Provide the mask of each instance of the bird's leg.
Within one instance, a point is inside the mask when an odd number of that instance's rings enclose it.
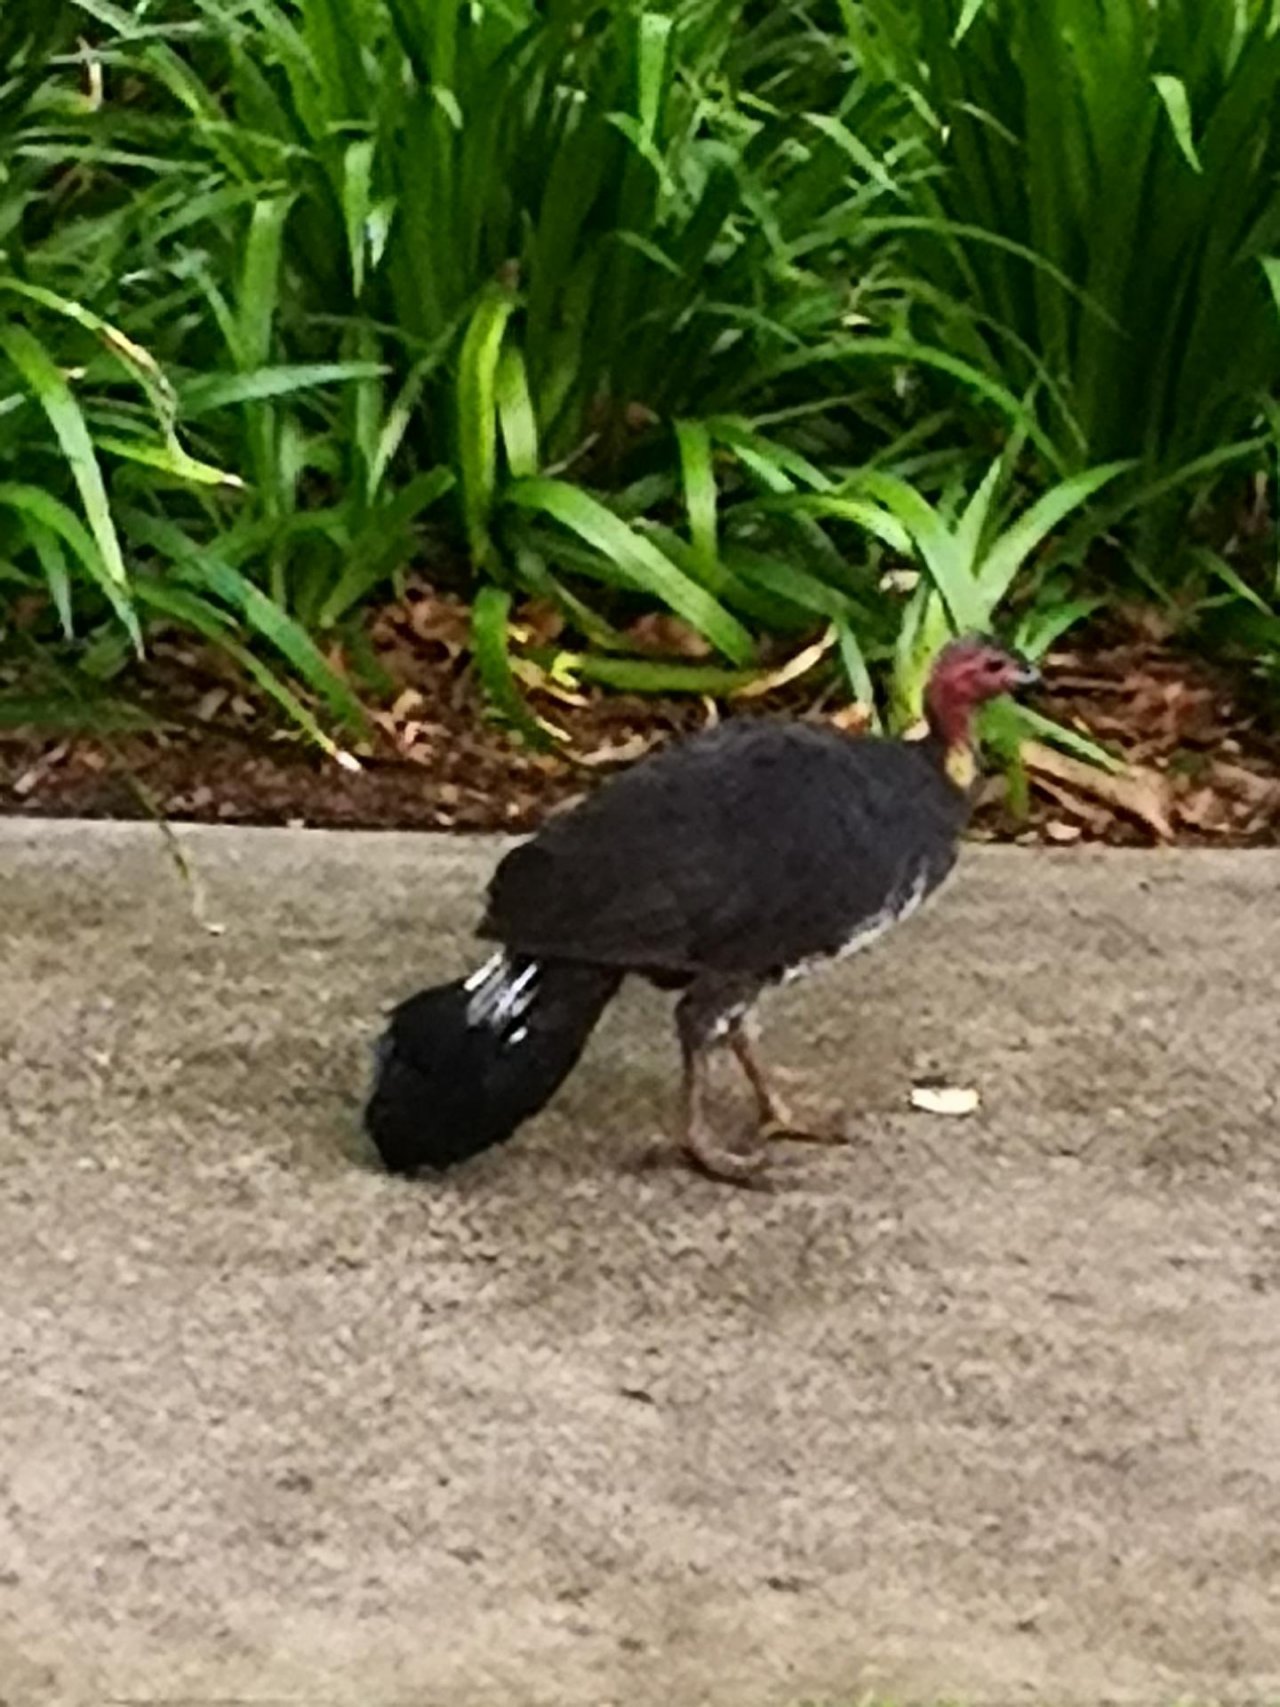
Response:
[[[744,1015],[729,1029],[728,1042],[748,1082],[755,1097],[760,1125],[765,1131],[790,1129],[792,1118],[786,1104],[755,1049],[755,1042]]]
[[[707,1113],[709,1051],[732,1036],[732,1021],[726,1026],[724,992],[717,986],[703,987],[696,981],[677,1005],[676,1016],[683,1061],[681,1138],[687,1154],[702,1171],[717,1179],[746,1185],[757,1181],[767,1161],[763,1149],[744,1154],[727,1149],[718,1140]]]
[[[764,1137],[837,1145],[848,1143],[848,1136],[838,1109],[817,1111],[811,1116],[798,1115],[789,1108],[757,1054],[745,1014],[732,1023],[728,1033],[728,1042],[750,1085],[756,1100],[761,1130]]]
[[[688,1155],[700,1169],[712,1177],[730,1183],[749,1184],[757,1180],[766,1164],[765,1153],[761,1150],[743,1154],[730,1150],[720,1143],[706,1114],[706,1091],[707,1057],[705,1050],[699,1050],[686,1058],[682,1091],[683,1112],[682,1125],[682,1142]]]

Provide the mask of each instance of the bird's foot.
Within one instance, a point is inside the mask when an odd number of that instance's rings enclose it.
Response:
[[[699,1170],[714,1180],[759,1188],[764,1185],[769,1162],[763,1147],[744,1152],[726,1148],[706,1126],[688,1129],[684,1137],[684,1149],[687,1159]]]
[[[729,1035],[730,1044],[753,1091],[756,1103],[759,1138],[763,1141],[782,1139],[829,1145],[841,1145],[851,1142],[842,1111],[835,1103],[803,1102],[794,1110],[779,1088],[779,1082],[795,1082],[798,1075],[785,1069],[767,1069],[757,1056],[747,1031],[741,1025]]]
[[[807,1101],[794,1106],[773,1097],[761,1120],[760,1135],[764,1140],[802,1142],[832,1146],[848,1145],[852,1141],[844,1111],[836,1103]]]

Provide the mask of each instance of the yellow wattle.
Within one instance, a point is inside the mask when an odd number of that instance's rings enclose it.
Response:
[[[948,748],[945,759],[945,769],[951,781],[960,789],[966,791],[973,785],[977,774],[977,765],[973,749],[966,740],[955,744]]]

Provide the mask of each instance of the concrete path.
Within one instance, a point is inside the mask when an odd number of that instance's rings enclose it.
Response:
[[[440,1183],[396,1183],[371,1170],[355,1125],[369,1040],[389,999],[460,968],[494,845],[383,835],[208,831],[181,835],[221,935],[203,929],[154,829],[0,823],[0,1700],[6,1707],[218,1700],[337,1707],[756,1707],[884,1694],[997,1702],[1249,1700],[1280,1694],[1280,859],[1269,855],[971,853],[948,895],[873,954],[775,998],[766,1035],[773,1054],[819,1076],[861,1113],[861,1143],[845,1153],[795,1152],[785,1188],[766,1196],[715,1186],[654,1155],[675,1085],[665,999],[627,991],[554,1108],[515,1143]],[[907,1107],[911,1082],[932,1070],[982,1090],[980,1114],[950,1122]]]

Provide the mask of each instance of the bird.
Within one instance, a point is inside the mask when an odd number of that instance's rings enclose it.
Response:
[[[796,1117],[755,1050],[753,1009],[764,990],[867,948],[916,911],[951,873],[977,789],[974,714],[984,702],[1035,684],[1039,674],[1025,659],[982,635],[946,643],[932,663],[924,693],[924,733],[916,738],[848,733],[809,721],[764,717],[731,719],[639,761],[507,853],[493,874],[477,936],[494,944],[493,953],[466,976],[412,996],[395,1007],[378,1045],[364,1123],[388,1172],[439,1172],[504,1141],[546,1104],[572,1070],[598,1020],[629,974],[679,994],[674,1016],[682,1064],[679,1137],[688,1161],[718,1181],[761,1183],[773,1136],[843,1141],[843,1128]],[[757,1119],[750,1149],[731,1148],[716,1135],[708,1080],[714,1054],[728,1049],[752,1092]]]

